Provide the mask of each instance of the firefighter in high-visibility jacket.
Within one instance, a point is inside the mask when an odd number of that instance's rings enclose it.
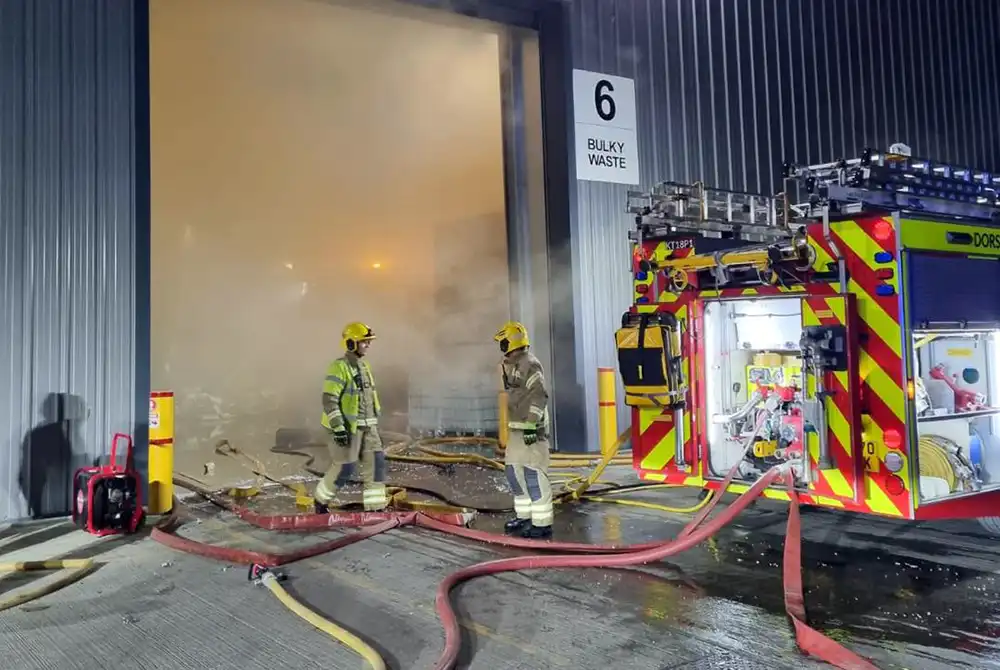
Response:
[[[323,385],[321,425],[328,431],[331,465],[314,491],[314,500],[317,513],[326,513],[340,488],[347,484],[356,471],[360,459],[363,485],[363,508],[368,511],[383,510],[388,504],[385,484],[386,462],[382,443],[376,427],[381,408],[371,369],[364,357],[376,335],[366,324],[356,322],[345,326],[342,335],[342,344],[346,353],[329,365]]]
[[[548,438],[547,411],[548,393],[541,363],[529,350],[530,341],[525,326],[519,322],[509,321],[493,337],[504,354],[502,365],[504,387],[507,394],[509,435],[505,451],[505,472],[514,501],[515,516],[505,524],[505,532],[533,539],[546,539],[552,536],[553,508],[552,493],[548,475],[550,457]]]

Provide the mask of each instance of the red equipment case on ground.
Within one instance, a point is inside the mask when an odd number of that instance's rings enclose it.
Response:
[[[142,494],[139,473],[134,469],[132,437],[117,432],[113,437],[109,464],[79,468],[73,477],[73,522],[82,529],[97,536],[134,533],[143,522]],[[116,464],[119,439],[126,441],[126,458],[124,466]]]

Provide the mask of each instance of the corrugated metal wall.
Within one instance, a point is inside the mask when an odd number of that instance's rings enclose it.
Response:
[[[781,161],[816,162],[859,153],[866,146],[885,148],[894,141],[907,142],[918,155],[1000,170],[1000,53],[995,44],[1000,28],[1000,4],[993,0],[966,0],[958,4],[923,0],[743,0],[571,0],[573,67],[635,78],[637,95],[641,173],[644,187],[661,180],[702,180],[717,186],[772,193]],[[586,385],[587,407],[596,407],[595,366],[614,364],[613,330],[630,299],[626,232],[630,222],[622,212],[625,187],[578,181],[575,260],[579,375]],[[595,436],[596,418],[588,412],[588,435]]]
[[[0,521],[69,511],[71,470],[105,455],[113,431],[132,432],[135,400],[133,318],[134,291],[133,76],[133,0],[3,0],[0,4],[0,434]]]

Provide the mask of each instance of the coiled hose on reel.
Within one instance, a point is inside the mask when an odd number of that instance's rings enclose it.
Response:
[[[945,437],[937,435],[924,435],[919,438],[919,467],[921,476],[937,478],[947,483],[950,493],[960,490],[974,490],[976,486],[974,469],[968,459],[963,455],[960,447],[953,441]]]

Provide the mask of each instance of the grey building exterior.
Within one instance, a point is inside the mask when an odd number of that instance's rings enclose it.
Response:
[[[0,9],[0,314],[0,521],[42,515],[65,514],[69,509],[71,471],[107,454],[112,433],[142,434],[148,391],[148,350],[148,296],[148,226],[137,225],[148,208],[148,181],[139,167],[149,132],[141,127],[144,94],[136,92],[137,76],[146,65],[134,57],[144,3],[127,0],[1,0]]]
[[[858,155],[865,146],[884,149],[897,140],[909,144],[916,155],[1000,171],[1000,55],[995,42],[1000,26],[1000,4],[989,0],[946,3],[929,0],[693,0],[574,0],[570,5],[572,64],[576,68],[635,78],[641,178],[645,188],[659,181],[701,181],[714,186],[772,194],[780,190],[779,173],[782,162],[815,163]],[[623,211],[627,186],[575,181],[573,245],[577,361],[587,409],[597,407],[595,367],[616,365],[613,330],[632,297],[626,232],[630,223]],[[596,435],[596,412],[587,413],[588,435]],[[623,411],[618,424],[626,425]]]
[[[1000,28],[1000,8],[991,0],[967,0],[959,5],[922,0],[746,0],[584,0],[541,2],[522,0],[418,1],[538,29],[540,34],[548,226],[552,267],[571,259],[573,307],[552,320],[554,405],[563,450],[596,449],[596,366],[614,364],[613,330],[630,299],[623,187],[574,181],[571,153],[572,111],[569,72],[574,67],[635,78],[637,91],[641,172],[644,187],[662,179],[695,180],[741,189],[772,192],[781,160],[819,161],[903,140],[921,155],[1000,170],[1000,54],[992,43]],[[68,511],[70,469],[106,456],[113,432],[133,433],[137,440],[137,465],[144,466],[149,374],[149,191],[148,6],[145,0],[0,0],[0,306],[0,521]]]

